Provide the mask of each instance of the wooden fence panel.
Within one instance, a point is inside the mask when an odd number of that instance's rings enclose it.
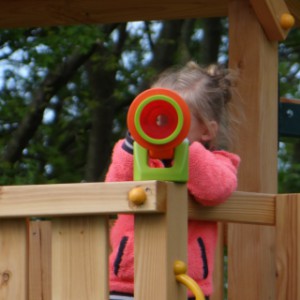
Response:
[[[0,299],[11,300],[27,300],[27,232],[25,219],[11,219],[9,220],[1,220],[0,223],[0,291]]]
[[[109,250],[108,243],[108,221],[106,216],[97,216],[95,217],[69,217],[52,220],[52,299],[59,300],[64,300],[68,299],[77,300],[83,300],[108,299],[108,254]]]

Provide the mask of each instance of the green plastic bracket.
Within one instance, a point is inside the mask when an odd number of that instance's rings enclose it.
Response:
[[[163,168],[153,168],[149,166],[148,161],[149,157],[148,154],[148,150],[139,145],[137,142],[134,142],[134,180],[138,181],[141,180],[157,180],[166,181],[183,182],[187,182],[188,178],[188,159],[189,145],[187,140],[185,140],[175,148],[174,153],[173,165],[171,167]]]

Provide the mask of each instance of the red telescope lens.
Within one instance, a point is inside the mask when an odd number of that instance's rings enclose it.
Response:
[[[182,98],[175,92],[169,89],[157,88],[153,88],[143,92],[136,97],[130,107],[127,116],[127,122],[128,128],[136,142],[145,148],[149,150],[150,155],[154,158],[172,158],[172,154],[175,147],[179,145],[187,136],[190,126],[190,114],[188,106]]]
[[[140,116],[140,120],[139,120],[141,127],[145,134],[154,139],[164,139],[171,135],[175,130],[177,126],[178,122],[178,116],[175,108],[169,103],[165,101],[161,100],[156,100],[158,101],[153,101],[146,105],[143,110]]]

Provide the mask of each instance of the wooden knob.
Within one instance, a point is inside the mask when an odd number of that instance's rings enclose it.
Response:
[[[147,199],[147,195],[145,191],[142,187],[135,187],[130,190],[128,196],[129,201],[133,204],[139,206],[143,204],[144,204]]]
[[[285,13],[281,15],[280,22],[281,27],[285,30],[287,30],[293,27],[295,23],[295,19],[294,18],[291,14],[287,13]]]
[[[187,268],[186,264],[183,261],[177,260],[175,261],[173,266],[175,275],[185,274],[187,272]]]

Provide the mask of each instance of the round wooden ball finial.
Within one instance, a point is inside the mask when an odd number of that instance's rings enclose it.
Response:
[[[187,272],[187,268],[186,264],[183,261],[177,260],[175,261],[173,266],[175,275],[185,274]]]
[[[295,23],[295,19],[291,14],[287,13],[283,13],[281,16],[280,20],[280,24],[283,29],[286,30],[287,30],[293,27]]]
[[[139,206],[145,203],[147,199],[147,195],[145,190],[141,187],[135,187],[131,189],[128,194],[128,198],[131,203],[137,206]]]

